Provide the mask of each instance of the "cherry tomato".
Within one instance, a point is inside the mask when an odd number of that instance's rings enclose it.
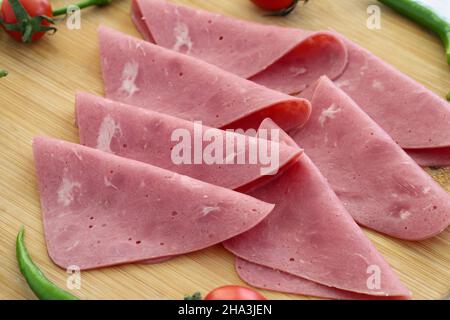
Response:
[[[22,5],[31,17],[42,16],[52,17],[52,8],[50,2],[47,0],[19,0]],[[3,0],[1,8],[0,16],[5,24],[12,24],[17,23],[16,16],[8,0]],[[13,31],[5,30],[11,37],[18,41],[22,41],[22,36],[21,32],[17,31]],[[35,32],[32,36],[31,41],[35,41],[41,38],[46,32]],[[41,26],[51,26],[50,22],[44,20],[41,22]]]
[[[204,300],[268,300],[259,293],[249,288],[233,285],[228,285],[230,286],[225,286],[215,289],[208,293]]]
[[[271,11],[280,11],[284,9],[286,9],[292,6],[297,1],[293,0],[251,0],[253,3],[259,7],[264,10]]]

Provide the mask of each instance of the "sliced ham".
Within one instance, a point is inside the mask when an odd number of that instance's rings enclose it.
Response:
[[[329,32],[319,32],[301,31],[293,29],[263,25],[237,20],[205,11],[199,10],[162,0],[132,0],[132,18],[137,28],[145,39],[167,48],[190,55],[216,65],[225,70],[277,90],[288,93],[299,92],[323,74],[333,79],[337,77],[343,72],[347,62],[347,51],[341,39]]]
[[[267,290],[323,298],[343,300],[365,300],[374,299],[375,297],[337,289],[319,284],[315,282],[280,271],[249,262],[240,258],[236,258],[236,271],[241,279],[252,286]]]
[[[64,268],[74,264],[83,270],[178,255],[197,250],[222,242],[255,226],[272,211],[273,205],[258,200],[249,196],[203,182],[140,162],[124,158],[83,146],[43,137],[34,138],[33,148],[42,208],[45,234],[49,255],[56,264]]]
[[[76,97],[76,114],[81,144],[128,158],[144,162],[200,180],[213,184],[233,189],[243,190],[262,182],[262,180],[295,162],[301,156],[301,150],[273,142],[259,139],[232,132],[206,127],[184,120],[163,114],[128,105],[85,93],[78,93]],[[181,130],[188,134],[182,141],[189,142],[190,147],[188,159],[192,164],[173,163],[172,152],[179,154],[183,151],[176,151],[180,141],[178,136],[174,140],[172,134]],[[267,145],[267,150],[273,150],[273,163],[261,164],[261,157],[254,163],[249,163],[250,153],[258,154],[259,148]],[[208,153],[213,155],[220,150],[222,162],[218,163],[205,162],[203,155],[214,140],[214,146],[220,139],[219,147]],[[198,163],[194,165],[195,158],[194,149],[198,142],[197,138],[202,139],[205,134],[211,138],[210,142],[200,140],[198,151],[202,157]],[[233,148],[226,149],[232,142],[234,143]],[[239,165],[238,159],[246,162]]]
[[[333,80],[376,122],[404,149],[417,149],[422,156],[416,158],[421,166],[431,163],[442,166],[450,165],[448,154],[434,148],[450,147],[450,106],[448,102],[359,46],[337,33],[315,32],[257,24],[238,20],[160,0],[134,0],[132,4],[132,17],[138,29],[146,39],[159,45],[182,52],[216,65],[226,70],[276,90],[291,94],[301,91],[316,81],[317,76],[326,75]]]
[[[256,198],[275,203],[275,208],[271,214],[259,224],[249,231],[224,242],[224,247],[240,258],[253,263],[281,271],[300,278],[314,282],[324,286],[352,292],[376,296],[408,296],[409,292],[402,284],[388,265],[351,217],[317,168],[307,156],[303,155],[299,161],[282,175],[264,186],[260,187],[249,193]],[[374,267],[381,274],[379,286],[373,287],[368,286],[368,270]],[[321,286],[305,283],[304,292],[297,293],[311,294],[310,289],[321,290]],[[270,129],[275,126],[271,120],[265,120],[261,126],[262,129]],[[296,144],[285,134],[280,140],[290,145]],[[277,287],[282,287],[278,283],[274,284],[270,278],[265,282]]]
[[[106,97],[118,101],[155,111],[161,112],[191,121],[202,120],[205,125],[220,128],[257,128],[264,117],[272,117],[285,129],[290,129],[305,123],[310,115],[310,105],[308,101],[272,90],[222,70],[217,67],[177,52],[126,35],[108,28],[100,27],[99,31],[101,62]]]
[[[420,166],[425,166],[429,167],[433,166],[437,167],[450,166],[450,147],[442,147],[444,148],[422,149],[410,149],[406,150],[409,156],[413,158]]]
[[[343,38],[349,51],[349,63],[343,75],[335,83],[352,98],[356,103],[363,110],[389,134],[403,149],[422,149],[427,148],[450,147],[450,104],[420,84],[405,75],[371,53],[347,39]],[[449,165],[448,157],[443,159],[443,165]]]
[[[313,107],[313,113],[309,122],[303,127],[291,133],[295,141],[302,146],[329,182],[347,209],[357,222],[378,231],[401,239],[418,240],[431,237],[443,231],[450,224],[450,196],[427,174],[368,116],[356,105],[354,101],[328,79],[324,77],[301,95],[311,100]]]

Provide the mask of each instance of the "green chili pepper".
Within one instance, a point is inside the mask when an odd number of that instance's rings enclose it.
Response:
[[[414,0],[377,0],[380,2],[388,6],[434,32],[439,35],[444,45],[446,52],[448,65],[450,65],[450,21],[428,6],[420,1]]]
[[[4,77],[8,75],[8,72],[6,70],[0,69],[0,78]]]
[[[78,2],[73,5],[81,9],[96,5],[97,6],[105,6],[111,3],[113,1],[111,0],[85,0]],[[53,16],[57,16],[67,14],[68,7],[64,7],[59,9],[53,10]]]
[[[22,227],[18,234],[16,244],[16,253],[19,266],[21,272],[25,278],[28,284],[37,297],[41,300],[79,300],[79,298],[58,287],[45,277],[45,276],[41,271],[34,263],[29,255],[24,243],[24,228]]]

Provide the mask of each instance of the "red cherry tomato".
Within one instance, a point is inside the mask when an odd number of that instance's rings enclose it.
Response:
[[[296,1],[294,0],[251,0],[253,3],[259,7],[264,10],[271,11],[280,11],[284,9],[286,9],[292,6]]]
[[[20,0],[20,2],[25,9],[31,17],[40,16],[46,16],[50,18],[52,17],[52,8],[50,2],[47,0]],[[8,0],[3,0],[1,8],[0,16],[5,24],[11,24],[18,23],[14,12]],[[22,34],[18,31],[13,31],[5,30],[11,37],[18,41],[22,41]],[[32,36],[31,40],[35,41],[41,38],[46,32],[35,32]],[[50,22],[43,20],[41,24],[43,26],[50,26]]]
[[[225,286],[215,289],[208,293],[204,300],[268,300],[259,293],[249,288],[233,285],[228,285],[230,286]]]

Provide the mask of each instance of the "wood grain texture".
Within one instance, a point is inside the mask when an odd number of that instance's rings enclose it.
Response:
[[[81,30],[67,30],[63,21],[59,23],[59,31],[53,36],[46,37],[38,43],[27,46],[12,41],[0,31],[0,66],[9,70],[9,76],[0,80],[0,299],[34,299],[16,266],[14,246],[16,234],[23,223],[26,227],[26,243],[35,261],[50,278],[64,287],[67,274],[52,263],[46,252],[31,149],[31,138],[42,134],[77,142],[77,130],[74,124],[74,92],[78,89],[102,95],[102,89],[96,32],[97,26],[103,24],[138,37],[129,17],[130,0],[116,0],[110,7],[83,10]],[[445,96],[450,88],[450,71],[445,62],[442,46],[435,36],[382,6],[382,30],[372,31],[366,28],[367,7],[377,2],[366,0],[312,0],[308,6],[300,8],[287,18],[267,18],[247,0],[178,0],[177,2],[244,19],[285,26],[314,29],[332,28],[346,35],[440,95]],[[159,265],[127,265],[82,273],[82,287],[74,293],[84,299],[180,299],[185,294],[200,290],[204,293],[217,286],[232,283],[243,284],[234,272],[233,257],[220,246],[184,256]],[[400,241],[368,231],[367,234],[417,299],[440,299],[448,295],[450,288],[450,229],[435,238],[419,242]],[[450,168],[429,171],[450,193]],[[270,299],[296,299],[305,297],[269,292],[262,292]],[[54,1],[55,6],[60,6],[62,1]]]

